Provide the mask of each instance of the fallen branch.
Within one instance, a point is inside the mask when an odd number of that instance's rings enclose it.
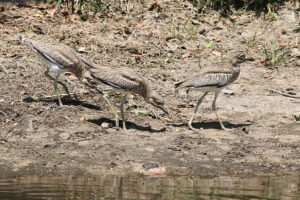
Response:
[[[282,95],[288,97],[295,98],[299,98],[300,100],[300,95],[293,95],[286,93],[281,92],[274,89],[268,89],[268,91],[274,92]]]

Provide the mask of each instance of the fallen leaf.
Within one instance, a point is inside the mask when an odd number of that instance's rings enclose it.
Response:
[[[139,23],[136,25],[136,29],[141,30],[143,29],[143,25],[140,23]]]
[[[67,77],[69,78],[68,79],[71,81],[76,80],[77,79],[75,75],[71,75]]]
[[[53,9],[47,12],[49,16],[50,15],[52,18],[57,12],[57,10],[55,9]]]
[[[133,112],[137,114],[138,113],[147,113],[149,111],[145,110],[136,110],[138,109],[130,111]]]
[[[292,46],[295,45],[295,41],[287,41],[289,42],[284,42],[279,44],[280,47]]]
[[[89,50],[93,49],[92,48],[92,43],[88,43],[87,48]]]
[[[16,55],[18,54],[10,53],[6,55],[7,58],[12,57],[18,56]]]
[[[166,122],[170,123],[174,123],[174,120],[168,118],[164,119],[166,120]]]
[[[36,17],[44,17],[44,15],[40,13],[37,13],[32,16]]]
[[[74,22],[80,19],[80,16],[76,15],[66,15],[68,16],[64,17],[72,22]]]

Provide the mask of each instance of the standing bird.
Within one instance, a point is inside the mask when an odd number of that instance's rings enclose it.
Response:
[[[196,106],[194,111],[188,123],[189,129],[196,130],[192,125],[193,120],[196,113],[202,101],[206,95],[210,92],[215,92],[215,96],[212,105],[212,109],[215,113],[222,129],[227,130],[232,130],[225,128],[220,118],[216,108],[216,100],[221,90],[233,82],[237,79],[240,73],[240,64],[246,61],[253,61],[253,58],[246,58],[244,54],[240,50],[239,52],[235,52],[230,61],[232,66],[230,70],[215,71],[210,71],[196,75],[191,78],[181,82],[175,84],[175,88],[179,89],[184,88],[204,91],[204,94],[199,99]]]
[[[53,80],[53,84],[58,100],[60,106],[63,106],[61,99],[58,92],[58,84],[62,85],[64,89],[70,98],[69,90],[66,85],[58,80],[61,73],[66,72],[70,72],[74,74],[83,84],[98,90],[102,94],[103,94],[101,90],[90,84],[89,84],[85,78],[88,72],[87,73],[86,67],[94,67],[87,60],[82,57],[69,47],[65,45],[52,45],[39,42],[29,39],[23,36],[20,36],[20,40],[27,45],[32,48],[42,60],[46,64],[51,66],[44,72],[45,76],[52,80]],[[56,78],[52,77],[48,72],[58,72]]]
[[[113,69],[106,67],[99,67],[91,69],[89,81],[102,83],[114,88],[114,91],[121,93],[122,97],[121,105],[120,106],[122,118],[123,130],[127,131],[126,130],[125,118],[124,113],[124,105],[126,101],[126,94],[137,94],[143,97],[147,103],[149,103],[158,108],[164,111],[164,113],[168,114],[168,112],[164,106],[164,102],[152,91],[149,84],[145,78],[128,68]],[[119,123],[118,116],[114,109],[109,105],[114,113],[116,118],[116,125],[119,129]]]

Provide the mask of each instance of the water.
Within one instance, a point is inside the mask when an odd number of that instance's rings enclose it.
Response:
[[[166,199],[175,199],[190,200],[195,199],[199,200],[204,199],[216,200],[221,199],[234,199],[253,200],[257,199],[276,200],[283,199],[300,200],[300,176],[280,177],[261,177],[249,178],[227,177],[220,177],[211,179],[192,177],[172,177],[168,176],[164,177],[126,176],[101,176],[97,177],[89,176],[70,177],[38,176],[29,176],[6,178],[0,176],[0,200],[25,200],[44,199],[49,200],[64,199],[69,200],[73,199],[86,200],[93,199],[106,200],[121,199],[125,200],[130,199],[134,199],[138,200],[143,199],[147,200]]]

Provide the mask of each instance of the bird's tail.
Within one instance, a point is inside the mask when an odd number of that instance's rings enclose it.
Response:
[[[179,82],[174,85],[176,90],[183,82]]]
[[[33,47],[32,41],[28,38],[26,38],[26,37],[21,35],[20,37],[19,35],[19,38],[21,42],[26,44],[27,45],[31,47]]]

